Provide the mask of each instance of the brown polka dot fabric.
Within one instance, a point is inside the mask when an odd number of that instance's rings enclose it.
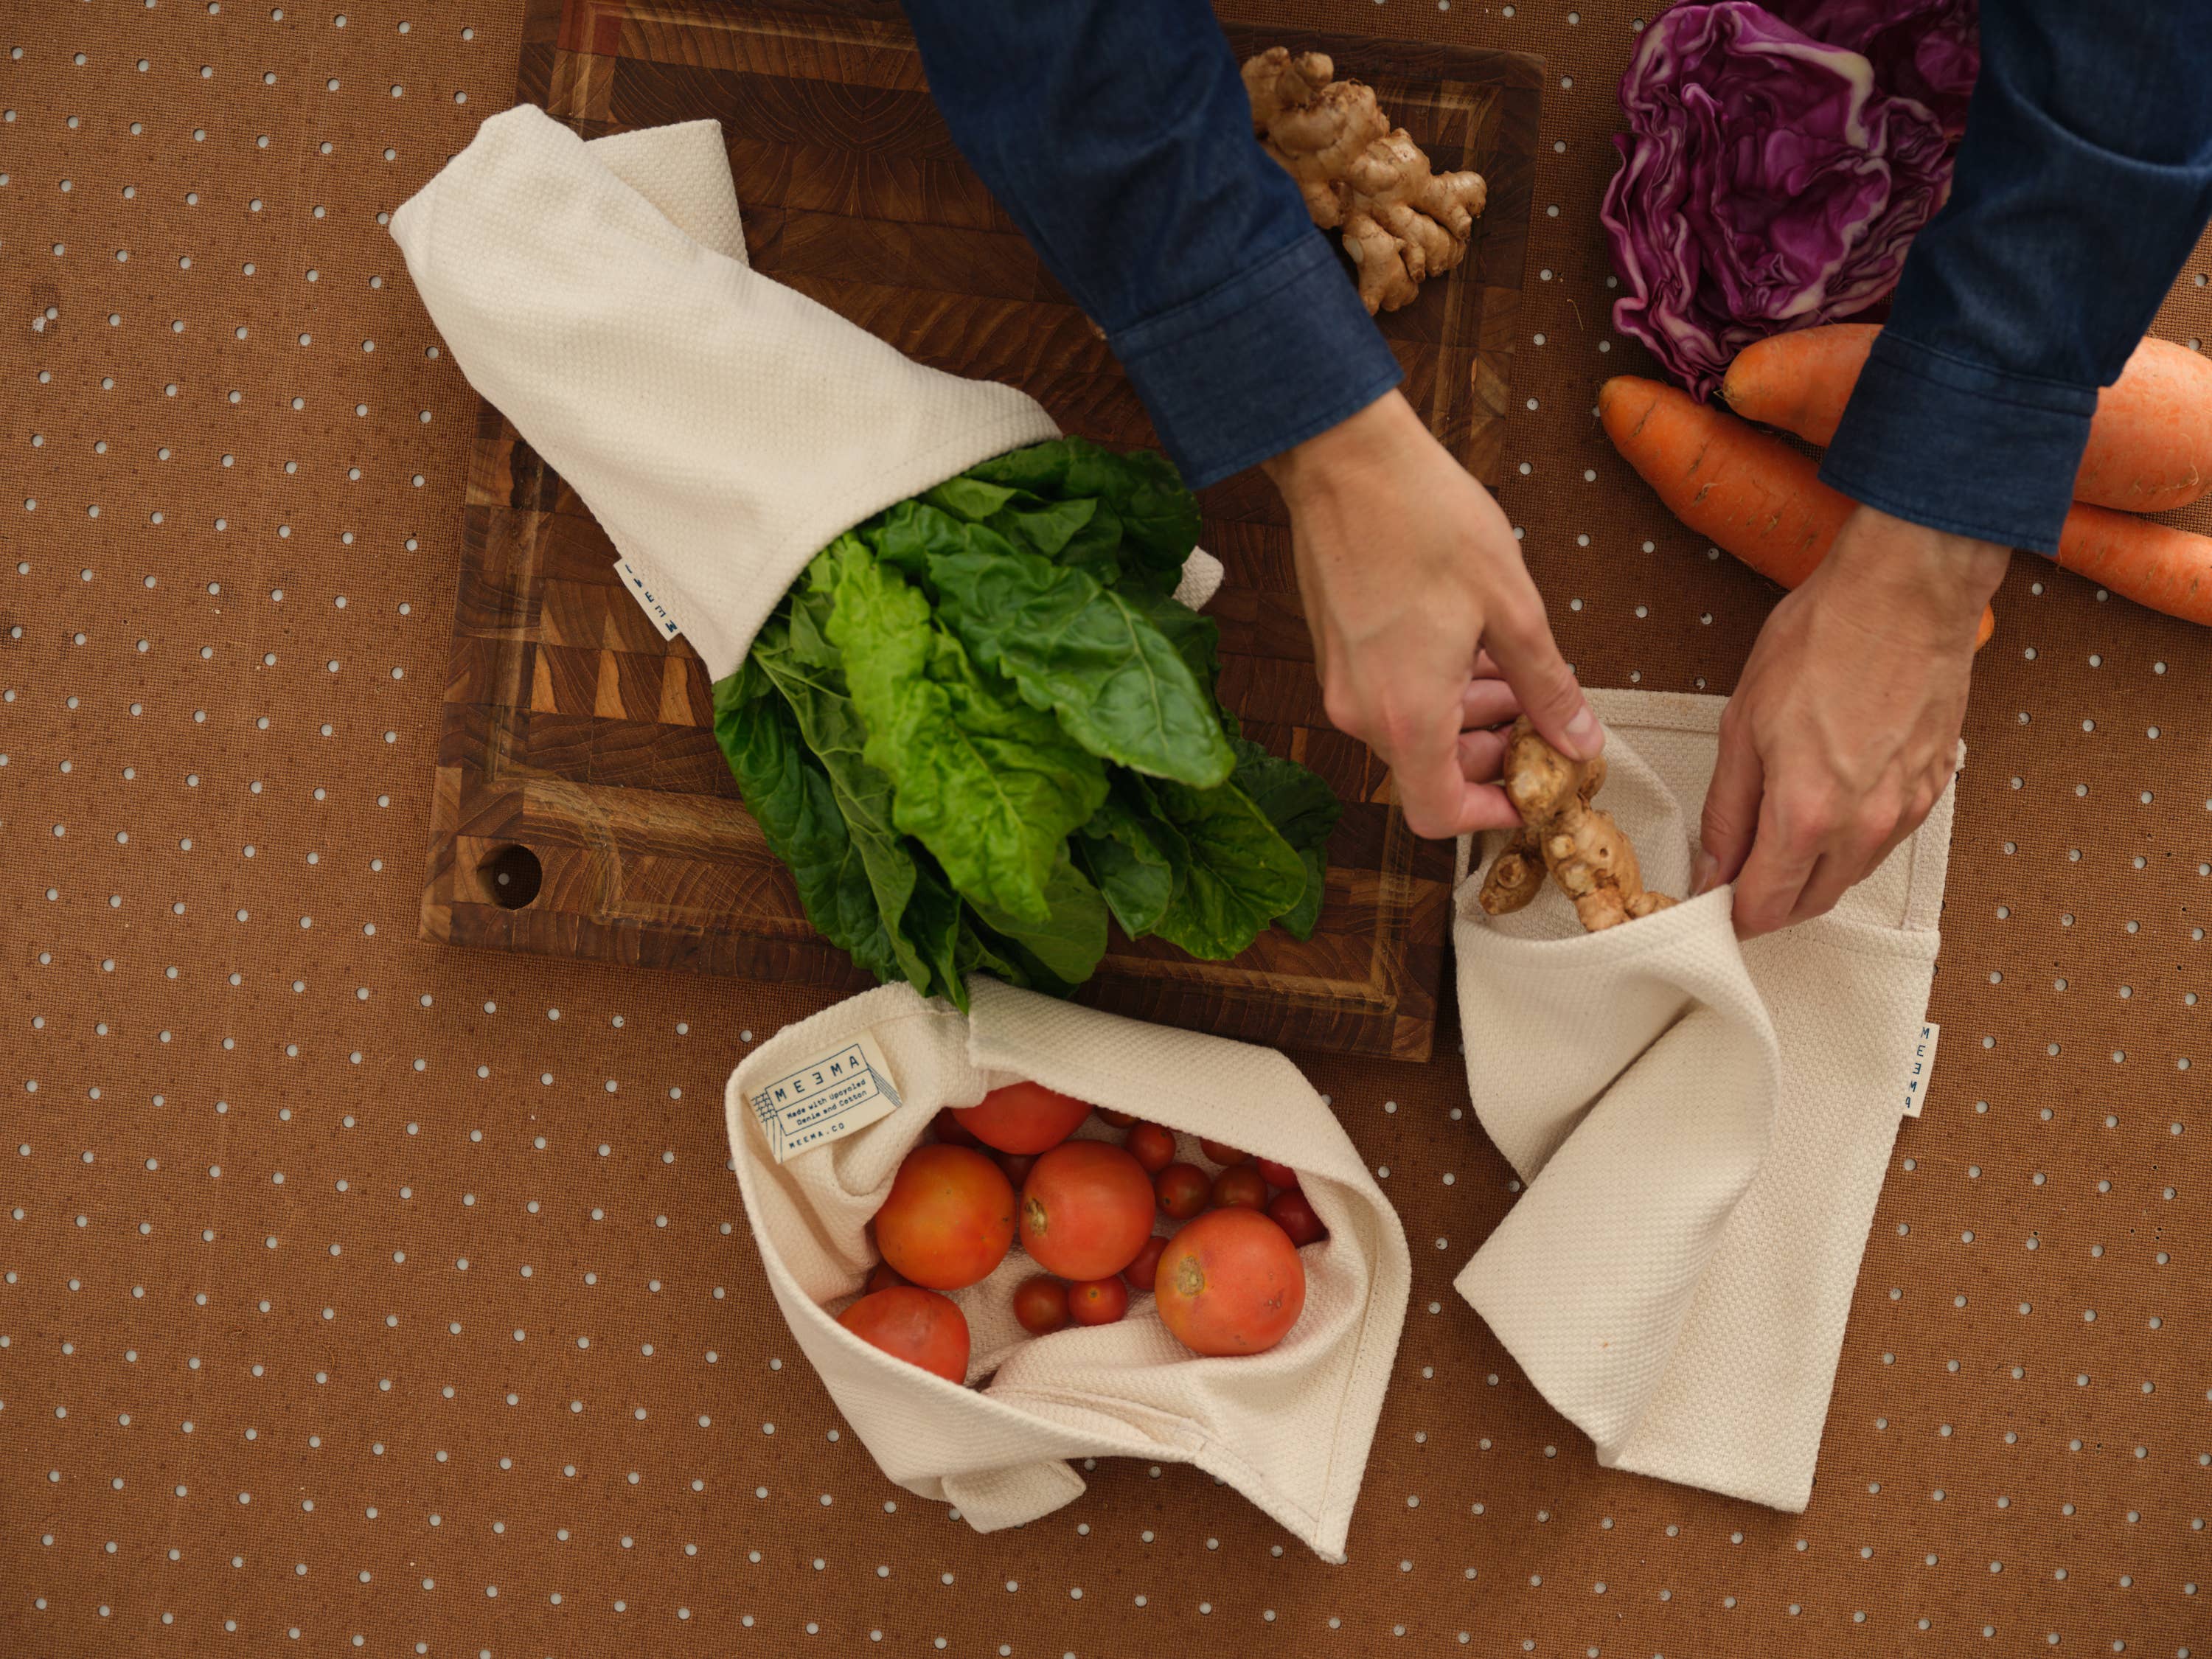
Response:
[[[1080,1502],[1020,1531],[986,1537],[887,1483],[837,1419],[768,1297],[726,1164],[719,1086],[748,1047],[817,1003],[778,986],[449,950],[417,942],[416,919],[474,403],[414,299],[382,220],[512,96],[522,41],[520,0],[16,0],[0,29],[0,919],[6,972],[0,1106],[0,1654],[439,1655],[1454,1653],[1572,1656],[2212,1652],[2212,1161],[2203,1080],[2212,1065],[2212,805],[2203,635],[2020,557],[1978,670],[1934,1008],[1944,1036],[1923,1118],[1905,1125],[1864,1259],[1811,1510],[1796,1517],[1595,1468],[1589,1443],[1535,1395],[1449,1282],[1514,1199],[1510,1170],[1474,1126],[1451,1030],[1425,1066],[1300,1056],[1400,1209],[1417,1259],[1414,1297],[1345,1566],[1323,1566],[1230,1491],[1188,1469],[1105,1463]],[[1775,591],[1681,530],[1609,451],[1590,414],[1600,378],[1649,366],[1607,329],[1607,265],[1595,217],[1638,9],[1607,0],[1298,0],[1271,9],[1276,26],[1449,40],[1541,54],[1546,82],[1527,285],[1514,318],[1504,502],[1572,659],[1590,684],[1726,691]],[[2199,252],[2157,326],[2195,347],[2212,332],[2211,256]]]

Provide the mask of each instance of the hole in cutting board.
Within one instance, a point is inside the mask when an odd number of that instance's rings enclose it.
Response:
[[[511,842],[495,848],[478,862],[478,878],[487,900],[503,908],[518,909],[526,907],[539,895],[543,878],[542,863],[537,854],[526,847]]]

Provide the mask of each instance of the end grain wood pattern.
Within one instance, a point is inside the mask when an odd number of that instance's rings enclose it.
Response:
[[[664,641],[623,590],[611,546],[584,505],[488,405],[472,458],[421,933],[431,940],[852,988],[872,982],[806,923],[790,880],[745,811],[714,740],[706,671],[683,640]],[[1120,447],[1155,445],[1145,412],[1106,348],[953,148],[894,6],[682,6],[619,0],[535,0],[526,27],[519,92],[587,137],[707,116],[723,124],[754,264],[937,368],[1022,386],[1069,431]],[[1410,835],[1375,757],[1328,726],[1292,573],[1287,525],[1271,488],[1249,473],[1205,493],[1205,544],[1225,562],[1229,579],[1210,611],[1221,623],[1222,696],[1255,741],[1315,768],[1346,804],[1329,851],[1328,896],[1316,937],[1304,945],[1274,931],[1229,963],[1200,963],[1157,941],[1115,940],[1083,1000],[1120,1012],[1283,1046],[1425,1060],[1432,1042],[1450,893],[1451,848]],[[1537,125],[1540,64],[1521,54],[1309,34],[1285,43],[1332,52],[1342,74],[1365,79],[1440,167],[1476,167],[1490,181],[1490,204],[1467,263],[1382,325],[1407,374],[1406,392],[1471,471],[1492,483],[1498,471]],[[1240,56],[1275,43],[1282,31],[1230,25]]]

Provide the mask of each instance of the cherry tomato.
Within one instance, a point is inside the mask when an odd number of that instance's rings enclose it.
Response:
[[[938,1290],[954,1290],[977,1282],[994,1269],[1012,1243],[1015,1225],[1014,1193],[1004,1173],[980,1152],[956,1146],[928,1144],[916,1146],[902,1163],[889,1194],[875,1216],[877,1243],[885,1262],[914,1284]]]
[[[1122,1272],[1122,1277],[1133,1291],[1149,1291],[1153,1289],[1158,1263],[1168,1241],[1166,1237],[1156,1235],[1146,1242],[1135,1258]]]
[[[864,1292],[870,1293],[908,1283],[888,1262],[878,1262],[870,1273],[864,1284]]]
[[[862,1297],[839,1316],[838,1322],[869,1345],[957,1384],[964,1382],[970,1343],[968,1324],[959,1307],[945,1296],[914,1285],[898,1285]]]
[[[1217,1164],[1227,1166],[1238,1165],[1247,1161],[1247,1154],[1224,1143],[1201,1138],[1200,1146],[1206,1158]]]
[[[1138,1121],[1135,1114],[1116,1111],[1101,1107],[1097,1109],[1097,1115],[1105,1122],[1113,1127],[1126,1128]]]
[[[1155,1174],[1174,1160],[1176,1150],[1175,1136],[1172,1132],[1156,1123],[1139,1122],[1129,1127],[1122,1143],[1147,1172]]]
[[[932,1121],[932,1127],[939,1142],[973,1147],[980,1145],[975,1137],[961,1123],[954,1109],[948,1107],[941,1109]]]
[[[1287,1165],[1263,1158],[1258,1158],[1255,1162],[1270,1187],[1282,1190],[1297,1190],[1300,1185],[1297,1173]]]
[[[1062,1281],[1044,1274],[1024,1280],[1013,1293],[1012,1308],[1017,1321],[1030,1335],[1044,1335],[1065,1328],[1070,1322],[1069,1291]]]
[[[1193,1164],[1177,1163],[1168,1165],[1152,1178],[1158,1208],[1173,1219],[1186,1220],[1199,1214],[1206,1206],[1211,1194],[1212,1182],[1204,1172]]]
[[[1134,1258],[1152,1231],[1154,1194],[1144,1170],[1126,1150],[1101,1140],[1079,1139],[1059,1146],[1039,1158],[1021,1194],[1019,1227],[1023,1247],[1046,1270],[1075,1282],[1115,1275]]]
[[[1080,1282],[1068,1287],[1067,1297],[1070,1316],[1076,1323],[1088,1327],[1119,1322],[1127,1311],[1131,1289],[1119,1276]]]
[[[1279,1192],[1267,1203],[1265,1212],[1281,1227],[1295,1246],[1302,1247],[1327,1238],[1327,1231],[1304,1192],[1293,1188]]]
[[[1212,1181],[1211,1194],[1212,1205],[1217,1208],[1245,1208],[1257,1211],[1264,1209],[1267,1200],[1267,1183],[1256,1168],[1249,1164],[1235,1164],[1222,1170]]]
[[[1002,1152],[1036,1155],[1060,1143],[1090,1115],[1091,1105],[1032,1082],[1018,1082],[990,1091],[976,1106],[953,1110],[956,1121],[979,1141]]]
[[[1282,1228],[1256,1210],[1231,1209],[1210,1212],[1180,1230],[1163,1253],[1155,1280],[1156,1310],[1169,1331],[1198,1354],[1216,1356],[1255,1353],[1273,1346],[1296,1324],[1305,1297],[1305,1275],[1297,1251]]]
[[[1036,1160],[1034,1155],[1001,1152],[996,1155],[994,1160],[1006,1176],[1010,1182],[1018,1191],[1025,1182]]]

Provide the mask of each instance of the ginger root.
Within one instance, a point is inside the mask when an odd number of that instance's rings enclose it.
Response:
[[[1486,182],[1474,171],[1432,173],[1428,158],[1402,127],[1394,129],[1378,107],[1372,88],[1355,81],[1334,81],[1333,59],[1318,52],[1294,55],[1278,46],[1246,61],[1241,67],[1257,138],[1296,181],[1316,226],[1341,230],[1343,245],[1358,269],[1358,291],[1367,311],[1396,310],[1413,301],[1425,277],[1449,271],[1462,261],[1486,200]]]
[[[1595,932],[1654,913],[1679,902],[1669,896],[1644,890],[1633,845],[1610,815],[1591,803],[1607,775],[1602,757],[1587,763],[1571,762],[1543,738],[1523,715],[1514,726],[1504,755],[1501,780],[1524,825],[1494,860],[1477,899],[1486,913],[1497,916],[1521,909],[1533,899],[1540,884],[1539,861],[1571,900],[1584,929]]]

